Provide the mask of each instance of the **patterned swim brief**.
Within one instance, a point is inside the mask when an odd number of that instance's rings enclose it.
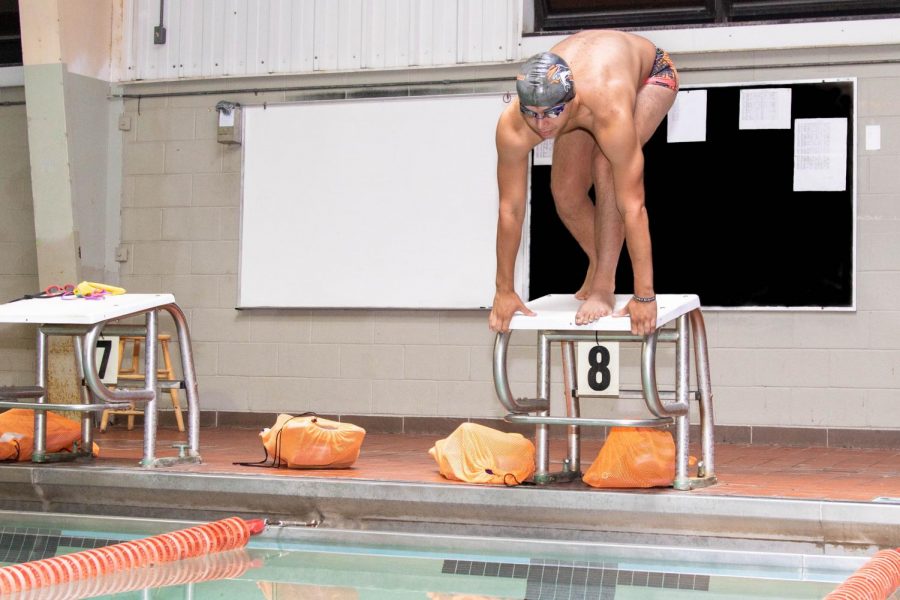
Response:
[[[666,87],[674,91],[678,91],[678,74],[673,62],[667,52],[657,48],[655,61],[649,77],[645,82],[645,86],[651,84]]]

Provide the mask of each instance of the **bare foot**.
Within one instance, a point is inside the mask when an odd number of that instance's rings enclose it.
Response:
[[[600,318],[612,314],[615,303],[615,295],[611,292],[601,292],[599,293],[591,293],[579,308],[576,314],[575,321],[576,325],[585,325],[596,321]]]
[[[579,300],[587,300],[590,294],[595,271],[596,270],[592,262],[588,267],[585,279],[582,286],[575,294],[575,298]]]

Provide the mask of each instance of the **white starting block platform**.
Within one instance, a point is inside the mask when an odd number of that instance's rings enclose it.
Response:
[[[581,476],[580,453],[580,426],[674,427],[676,450],[676,464],[673,488],[684,490],[707,486],[716,483],[714,464],[714,422],[706,334],[699,299],[696,295],[674,294],[657,296],[657,330],[648,336],[632,335],[630,318],[608,316],[586,325],[575,325],[575,315],[582,302],[571,295],[552,294],[527,303],[536,316],[516,314],[511,321],[511,332],[498,334],[494,345],[494,381],[499,400],[509,412],[505,419],[510,422],[536,424],[536,465],[535,482],[542,483],[573,479]],[[641,390],[620,390],[619,398],[642,399],[651,415],[644,419],[598,419],[581,417],[578,391],[574,342],[614,341],[641,343]],[[507,347],[511,333],[518,330],[536,331],[538,335],[537,378],[537,393],[535,398],[514,398],[510,390],[506,366]],[[562,348],[566,410],[566,416],[550,416],[550,351],[552,342],[559,342]],[[675,344],[675,373],[674,392],[659,391],[656,379],[656,349],[659,342]],[[568,454],[562,473],[549,473],[549,429],[551,425],[568,425]],[[688,475],[690,410],[691,397],[699,398],[700,414],[701,458],[695,477]],[[691,338],[693,342],[697,392],[690,390]],[[624,307],[631,295],[617,295],[615,309]]]
[[[630,332],[631,328],[630,317],[620,317],[608,316],[588,325],[575,325],[575,315],[582,302],[569,294],[551,294],[527,303],[528,308],[537,313],[534,317],[516,313],[511,322],[511,330],[565,330]],[[682,315],[701,307],[699,299],[697,295],[659,295],[657,299],[657,327],[660,328]],[[623,308],[631,297],[630,295],[616,295],[615,311]]]

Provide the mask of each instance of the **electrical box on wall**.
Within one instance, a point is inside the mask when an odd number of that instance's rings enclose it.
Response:
[[[240,104],[226,101],[219,101],[216,106],[216,110],[218,114],[217,142],[227,144],[240,144],[242,140],[242,126],[241,109]]]

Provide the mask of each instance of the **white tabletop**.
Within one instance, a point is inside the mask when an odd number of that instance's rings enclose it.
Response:
[[[596,331],[629,332],[631,328],[630,317],[604,317],[593,323],[585,325],[575,325],[575,315],[582,302],[569,294],[551,294],[526,303],[529,308],[538,314],[534,316],[527,316],[517,313],[512,319],[510,327],[514,330],[573,330]],[[700,307],[698,295],[682,294],[657,294],[657,327],[661,327],[680,316]],[[632,295],[618,294],[616,298],[616,310],[625,306]]]
[[[166,305],[175,303],[174,295],[170,294],[135,294],[128,293],[119,295],[108,295],[96,300],[74,297],[74,296],[21,300],[0,305],[0,323],[71,324],[90,325],[142,312]]]

